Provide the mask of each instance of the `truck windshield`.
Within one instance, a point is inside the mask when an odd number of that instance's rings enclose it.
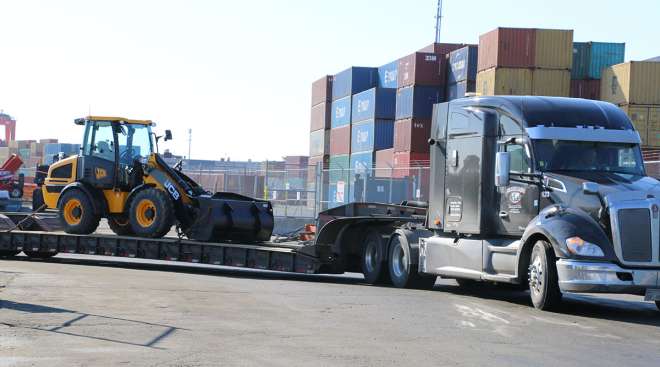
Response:
[[[636,144],[600,142],[567,141],[559,140],[534,140],[534,147],[536,166],[539,171],[596,171],[638,175],[644,175],[641,153]]]

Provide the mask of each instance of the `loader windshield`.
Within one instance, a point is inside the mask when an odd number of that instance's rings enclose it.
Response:
[[[121,124],[121,133],[117,135],[120,148],[120,163],[128,165],[132,163],[134,160],[138,160],[144,163],[153,150],[153,146],[151,136],[151,129],[149,125],[131,124]]]

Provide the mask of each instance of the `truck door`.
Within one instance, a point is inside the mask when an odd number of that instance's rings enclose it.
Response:
[[[508,116],[500,115],[500,129],[498,151],[509,151],[511,159],[511,168],[509,186],[497,188],[499,200],[498,225],[498,233],[505,235],[521,235],[529,222],[538,214],[539,206],[539,187],[530,181],[530,177],[521,174],[531,173],[531,155],[530,147],[524,140],[521,124]],[[515,138],[515,142],[511,144],[511,138]]]

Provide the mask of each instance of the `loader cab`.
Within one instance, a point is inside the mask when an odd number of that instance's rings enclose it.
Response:
[[[135,172],[140,170],[142,164],[145,164],[148,158],[154,150],[151,128],[153,123],[147,120],[132,120],[110,117],[89,117],[76,120],[77,124],[86,126],[78,166],[78,176],[80,180],[100,189],[118,189],[136,187],[135,180],[141,179],[141,173]]]

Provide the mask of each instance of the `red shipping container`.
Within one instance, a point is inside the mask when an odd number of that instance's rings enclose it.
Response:
[[[330,155],[337,155],[350,154],[351,136],[351,126],[349,125],[336,128],[330,130]]]
[[[325,102],[330,102],[332,93],[332,81],[333,76],[328,75],[316,81],[312,85],[312,96],[311,105],[314,106],[320,103]]]
[[[393,160],[394,170],[392,174],[392,178],[399,178],[415,176],[424,171],[427,170],[430,165],[430,157],[429,153],[403,152],[395,152],[393,155]]]
[[[375,176],[381,178],[388,178],[392,177],[393,160],[394,152],[394,148],[376,151],[375,164],[376,169]]]
[[[594,80],[571,80],[570,91],[570,97],[575,98],[580,98],[596,100],[600,100],[600,92],[601,82],[599,78]]]
[[[429,153],[429,147],[428,140],[430,136],[432,121],[429,119],[403,119],[395,121],[394,130],[394,140],[393,147],[395,152],[403,152],[410,151],[420,153]]]
[[[432,53],[423,53],[417,52],[399,59],[397,77],[398,88],[414,85],[433,86],[445,85],[446,75],[447,61],[445,56]]]
[[[536,33],[536,29],[514,28],[498,28],[480,36],[478,52],[478,71],[484,70],[494,67],[534,67],[535,63],[535,53]]]
[[[331,117],[331,103],[327,102],[323,102],[316,105],[311,108],[310,131],[315,131],[323,129],[330,129]]]
[[[440,54],[444,55],[448,54],[452,51],[468,46],[468,44],[446,43],[433,43],[419,50],[418,52],[431,53]]]

